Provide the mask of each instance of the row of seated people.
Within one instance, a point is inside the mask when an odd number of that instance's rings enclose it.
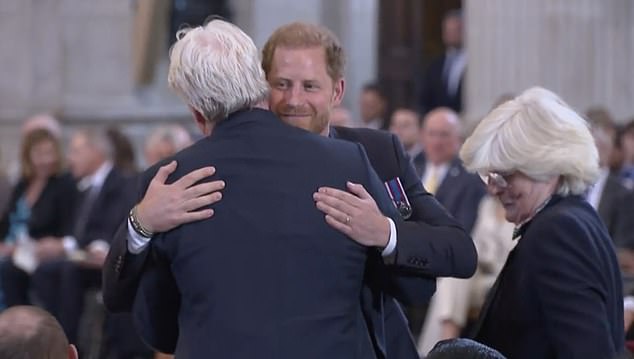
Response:
[[[71,342],[79,344],[80,351],[93,350],[80,339],[80,325],[84,311],[84,302],[87,294],[98,292],[101,287],[102,267],[109,248],[109,243],[116,230],[126,217],[136,197],[136,175],[120,161],[121,143],[127,141],[120,134],[94,130],[80,130],[72,135],[67,152],[64,157],[57,123],[49,120],[46,126],[25,127],[22,140],[19,177],[12,190],[0,221],[0,308],[31,304],[37,304],[51,313],[58,319]],[[108,351],[111,358],[149,358],[153,355],[140,341],[132,328],[131,318],[127,315],[107,314],[102,329],[104,335],[100,351]],[[146,152],[147,161],[156,161],[175,152],[178,146],[170,141],[174,135],[182,132],[173,128],[160,128],[148,138]],[[191,141],[185,132],[185,146]]]

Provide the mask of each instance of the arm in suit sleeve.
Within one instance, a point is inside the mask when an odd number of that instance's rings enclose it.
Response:
[[[375,251],[370,254],[368,261],[367,276],[374,283],[379,285],[389,294],[406,304],[427,303],[435,291],[436,287],[436,282],[434,278],[419,274],[415,275],[411,273],[397,273],[397,275],[385,265],[378,251]],[[392,201],[390,200],[384,187],[377,175],[370,165],[369,161],[362,146],[358,145],[360,151],[368,171],[368,192],[376,202],[381,212],[392,219],[397,226],[402,220]]]
[[[411,217],[406,221],[397,222],[397,245],[393,264],[399,268],[434,277],[446,276],[450,277],[467,278],[474,274],[477,264],[477,255],[475,247],[469,235],[432,195],[425,191],[419,178],[396,137],[392,136],[395,154],[401,171],[400,178],[413,210]]]
[[[144,252],[151,252],[152,260],[148,262],[139,280],[137,294],[132,298],[134,301],[132,313],[137,331],[145,343],[154,349],[164,353],[174,353],[178,338],[178,313],[180,306],[180,293],[170,269],[169,262],[162,256],[159,242],[164,235],[159,235]]]
[[[149,249],[147,249],[138,254],[129,253],[127,249],[127,238],[128,234],[127,217],[120,225],[111,242],[110,250],[107,256],[103,269],[102,292],[105,307],[111,312],[129,312],[132,307],[139,283],[141,274],[148,259]]]
[[[530,262],[530,270],[533,274],[534,285],[528,285],[535,290],[546,321],[544,326],[557,358],[602,358],[612,357],[617,351],[613,343],[610,327],[605,318],[609,318],[605,304],[609,299],[600,278],[600,274],[596,273],[598,258],[597,248],[587,239],[588,233],[580,227],[575,218],[559,216],[554,220],[544,223],[533,231],[531,253],[535,260]]]
[[[110,250],[107,256],[103,269],[102,289],[105,308],[112,312],[129,312],[132,307],[139,283],[140,277],[143,270],[148,259],[148,254],[149,250],[145,250],[138,254],[133,254],[127,251],[128,234],[127,215],[110,242]],[[156,171],[151,171],[143,175],[139,185],[142,190],[138,193],[137,199],[141,198],[153,176]]]

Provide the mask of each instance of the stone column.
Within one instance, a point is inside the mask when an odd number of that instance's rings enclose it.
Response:
[[[602,105],[607,107],[619,122],[634,115],[634,20],[634,0],[464,0],[465,9],[468,58],[466,90],[467,119],[473,121],[486,114],[497,97],[504,93],[518,93],[531,86],[540,85],[556,92],[567,102],[581,112],[593,105]]]

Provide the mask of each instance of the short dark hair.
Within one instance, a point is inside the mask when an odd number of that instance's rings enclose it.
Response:
[[[59,322],[50,314],[44,310],[33,306],[14,306],[0,313],[0,358],[7,359],[28,359],[35,358],[68,359],[69,342]]]
[[[506,357],[494,349],[470,339],[458,338],[454,339],[444,340],[437,343],[425,359],[506,359]]]

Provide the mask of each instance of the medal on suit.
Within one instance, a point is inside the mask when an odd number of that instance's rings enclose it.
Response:
[[[411,216],[413,211],[410,203],[408,199],[399,177],[397,177],[384,183],[387,191],[393,203],[399,212],[402,218],[405,220],[409,219]]]

